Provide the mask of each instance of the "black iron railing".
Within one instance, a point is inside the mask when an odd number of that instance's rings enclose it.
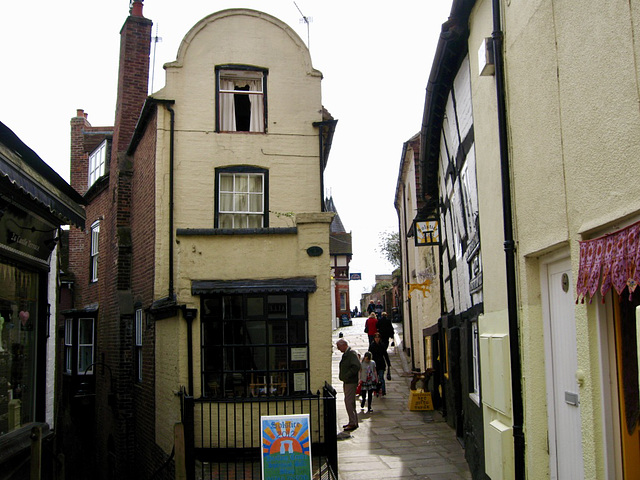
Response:
[[[187,478],[191,480],[202,479],[261,479],[261,452],[260,417],[268,415],[282,415],[309,414],[313,478],[332,480],[337,479],[336,391],[326,382],[322,392],[301,397],[271,397],[219,399],[184,397],[183,416]]]

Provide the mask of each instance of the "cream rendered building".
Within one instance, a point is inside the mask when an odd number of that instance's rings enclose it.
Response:
[[[638,305],[638,291],[632,297],[627,289],[619,295],[606,287],[590,301],[576,303],[576,285],[587,267],[580,265],[580,243],[608,234],[625,233],[640,219],[640,195],[634,174],[640,164],[640,83],[637,64],[639,54],[640,6],[632,2],[520,2],[476,1],[469,15],[469,52],[478,162],[478,191],[484,267],[484,315],[480,321],[483,391],[489,378],[508,375],[516,360],[502,363],[504,370],[494,371],[499,362],[489,362],[486,346],[491,339],[510,334],[509,303],[506,293],[503,226],[497,192],[504,192],[499,173],[501,160],[507,162],[511,193],[516,289],[516,306],[522,374],[524,460],[516,452],[513,467],[523,461],[526,478],[592,479],[637,478],[640,444],[638,440],[637,413],[638,380],[629,377],[620,358],[637,365],[637,347],[620,330],[626,304]],[[496,458],[500,450],[488,447],[498,436],[504,440],[502,454],[510,452],[511,433],[500,429],[514,419],[512,411],[498,412],[484,401],[484,418],[487,473],[494,479],[512,475],[508,457]],[[486,39],[500,31],[504,34],[503,54],[506,121],[503,132],[508,146],[501,158],[495,76],[481,74],[486,61]],[[494,391],[489,396],[502,395],[507,404],[512,401],[508,391]],[[596,267],[590,271],[598,285],[601,273]],[[500,75],[500,58],[494,58],[496,75]],[[602,259],[603,274],[613,262]],[[629,256],[629,269],[639,261]]]
[[[334,214],[324,211],[322,176],[336,123],[321,104],[321,73],[312,66],[308,48],[291,28],[269,14],[243,9],[219,11],[201,20],[184,36],[175,61],[165,65],[167,85],[147,100],[133,147],[144,157],[144,143],[156,134],[155,145],[155,202],[155,276],[150,314],[156,319],[155,373],[155,441],[168,455],[174,442],[174,425],[181,420],[181,400],[176,392],[208,399],[267,397],[294,398],[317,393],[331,377],[331,275],[329,251],[329,227]],[[195,419],[213,425],[225,418]],[[157,118],[156,131],[151,120],[145,127],[144,118]],[[223,443],[213,432],[213,446]]]
[[[412,369],[423,372],[427,369],[434,368],[434,362],[437,357],[437,321],[440,315],[440,289],[437,238],[432,239],[435,244],[429,245],[424,242],[425,236],[418,227],[415,222],[424,219],[425,202],[422,196],[421,174],[419,161],[420,145],[420,135],[417,134],[404,143],[395,198],[395,207],[398,214],[401,234],[400,238],[402,277],[402,299],[403,339],[405,350],[409,349]],[[437,406],[439,393],[437,381],[430,386],[434,400]]]
[[[472,459],[474,478],[628,479],[638,477],[640,449],[637,325],[638,319],[640,268],[638,241],[640,226],[640,192],[635,174],[640,164],[640,75],[638,71],[640,18],[640,6],[633,2],[517,2],[506,0],[456,1],[443,28],[427,91],[423,132],[423,159],[435,154],[451,153],[456,136],[445,136],[457,109],[458,119],[471,118],[473,131],[482,281],[481,313],[478,318],[478,346],[480,358],[481,429],[465,424],[465,434],[482,433],[484,461]],[[438,177],[423,175],[426,192],[437,183],[443,191],[450,173],[439,169]],[[439,94],[448,93],[453,109],[445,111],[428,92],[440,89]],[[471,101],[469,110],[458,98],[467,75]],[[449,241],[459,235],[443,216],[442,236]],[[450,311],[445,287],[443,312]],[[452,289],[454,301],[461,284]],[[445,262],[441,279],[449,270]]]

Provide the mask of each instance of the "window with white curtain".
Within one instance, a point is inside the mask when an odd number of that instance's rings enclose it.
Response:
[[[242,67],[235,66],[235,68],[225,67],[216,67],[217,76],[217,131],[224,132],[265,132],[266,88],[266,71],[249,67]]]
[[[231,168],[218,169],[216,182],[217,186],[217,205],[215,227],[220,228],[260,228],[268,226],[265,213],[268,209],[266,207],[267,175],[266,170],[248,167],[237,167],[237,169]]]

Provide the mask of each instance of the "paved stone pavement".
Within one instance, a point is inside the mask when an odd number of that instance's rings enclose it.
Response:
[[[373,399],[371,414],[362,413],[358,403],[359,428],[351,433],[339,433],[338,460],[340,480],[413,479],[442,480],[468,480],[472,478],[464,456],[464,450],[456,438],[454,430],[446,424],[439,412],[431,411],[410,411],[408,407],[411,377],[408,362],[401,348],[402,336],[402,324],[393,323],[396,332],[395,346],[389,346],[392,380],[386,380],[387,396]],[[339,363],[342,355],[335,345],[341,332],[350,346],[362,354],[367,351],[368,339],[364,331],[365,317],[353,318],[353,325],[336,329],[333,333],[332,384],[337,391],[337,407],[338,431],[342,431],[341,426],[348,423],[344,402],[342,383],[338,378]]]

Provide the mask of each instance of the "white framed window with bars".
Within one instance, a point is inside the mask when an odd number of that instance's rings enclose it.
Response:
[[[105,174],[106,159],[107,151],[107,140],[105,140],[89,155],[88,187],[90,187],[101,177]]]
[[[142,382],[143,370],[143,352],[142,348],[143,344],[143,309],[136,309],[135,314],[135,365],[136,379],[138,382]]]
[[[267,226],[266,206],[267,198],[267,175],[265,170],[257,169],[241,169],[237,171],[220,168],[217,172],[217,205],[215,227],[220,228],[228,228],[232,229],[245,228],[262,228]]]
[[[91,228],[90,249],[90,281],[95,283],[98,279],[99,246],[100,221],[97,221],[92,224]]]
[[[471,338],[472,366],[472,385],[473,391],[469,393],[470,398],[478,405],[480,405],[480,376],[479,345],[478,322],[477,320],[471,322],[470,326]]]
[[[65,373],[71,374],[73,367],[73,318],[65,318],[64,346]]]

